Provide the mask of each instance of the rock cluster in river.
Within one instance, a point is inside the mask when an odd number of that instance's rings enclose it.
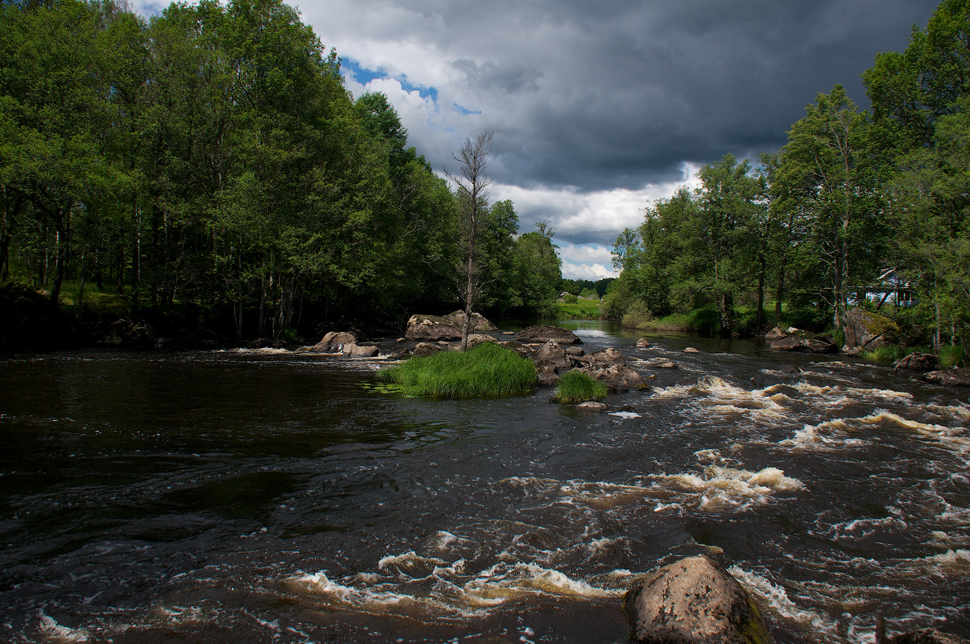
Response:
[[[838,348],[829,337],[821,334],[815,334],[798,329],[792,328],[785,330],[775,326],[765,337],[766,341],[770,342],[770,348],[775,350],[790,351],[799,351],[819,354],[836,353]]]
[[[414,315],[408,320],[405,338],[412,340],[429,340],[433,341],[461,339],[466,317],[464,311],[456,311],[446,316]],[[477,333],[484,333],[496,331],[497,327],[481,315],[473,312],[472,317],[471,331]]]

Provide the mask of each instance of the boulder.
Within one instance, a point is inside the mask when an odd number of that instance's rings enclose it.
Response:
[[[635,582],[623,597],[623,607],[632,627],[631,642],[661,644],[762,644],[771,642],[771,637],[755,603],[739,583],[720,566],[705,555],[697,555],[660,568]]]
[[[768,332],[765,336],[766,342],[774,342],[781,339],[787,337],[788,333],[780,328],[776,326]]]
[[[552,365],[544,364],[541,366],[537,367],[537,375],[539,387],[555,387],[560,379],[555,367]]]
[[[541,346],[535,354],[533,358],[537,364],[544,363],[553,365],[558,369],[565,368],[570,365],[565,352],[555,340],[550,340]]]
[[[961,386],[970,387],[970,368],[954,368],[952,369],[932,371],[925,374],[922,378],[929,382],[950,386]]]
[[[611,347],[595,352],[587,356],[589,365],[594,367],[599,366],[617,365],[621,366],[625,366],[626,362],[622,354],[614,348]]]
[[[463,311],[457,311],[445,316],[413,315],[408,321],[405,337],[412,340],[456,340],[461,338],[465,320],[465,315]],[[472,313],[472,332],[482,333],[494,331],[498,328],[478,313]]]
[[[468,347],[469,349],[485,343],[498,343],[497,339],[490,335],[479,333],[471,333],[468,338]]]
[[[605,403],[593,401],[587,401],[574,406],[577,410],[600,413],[608,410],[608,406]]]
[[[846,312],[843,318],[843,327],[845,334],[845,344],[842,351],[847,351],[858,346],[865,350],[870,350],[879,347],[898,343],[900,334],[898,326],[893,320],[885,316],[863,310],[855,307]]]
[[[638,348],[650,348],[650,344],[646,337],[642,337],[637,341],[636,346]]]
[[[684,352],[687,353],[697,354],[702,353],[697,349],[693,347],[688,347],[684,349]]]
[[[795,332],[779,340],[774,341],[770,344],[770,348],[774,350],[791,351],[802,351],[819,354],[834,353],[839,349],[832,343],[830,339],[823,335],[816,335],[803,331],[795,330]]]
[[[566,354],[572,356],[577,357],[585,355],[585,352],[583,348],[579,346],[569,346],[564,349]]]
[[[437,345],[424,342],[420,342],[415,347],[412,353],[412,356],[417,357],[425,357],[433,355],[441,351],[441,348]]]
[[[646,389],[647,387],[639,373],[628,367],[616,364],[605,366],[582,369],[594,379],[606,384],[611,393],[621,393],[631,389],[636,390]]]
[[[356,336],[352,333],[346,332],[329,332],[315,345],[309,351],[316,353],[341,353],[345,344],[355,344],[357,340]]]
[[[375,346],[362,346],[352,342],[343,345],[342,351],[344,355],[348,355],[354,357],[373,357],[379,354],[379,348]]]
[[[561,345],[582,344],[581,339],[568,330],[560,327],[545,325],[535,325],[522,330],[516,335],[516,339],[520,342],[546,342],[553,339]]]
[[[935,355],[923,353],[912,353],[896,361],[893,365],[893,369],[903,369],[919,371],[930,371],[939,369],[939,361]]]
[[[909,633],[897,635],[890,637],[885,640],[886,644],[968,644],[968,640],[960,637],[946,634],[940,632],[935,629],[929,628]]]
[[[676,369],[678,368],[677,364],[671,361],[666,361],[663,360],[651,363],[648,366],[652,368],[663,369]]]

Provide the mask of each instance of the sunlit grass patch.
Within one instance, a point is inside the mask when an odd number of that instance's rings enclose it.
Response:
[[[600,316],[600,302],[595,300],[578,300],[572,303],[566,302],[557,303],[557,315],[559,319],[598,319]]]
[[[575,369],[564,374],[557,383],[556,397],[561,404],[576,404],[594,399],[605,398],[608,393],[607,385],[594,379],[586,373]]]
[[[534,363],[512,351],[492,343],[485,343],[463,353],[456,351],[444,351],[432,356],[412,358],[401,364],[379,371],[375,376],[380,382],[399,385],[402,393],[409,396],[429,396],[441,398],[470,398],[509,395],[531,391],[537,380],[536,369]]]

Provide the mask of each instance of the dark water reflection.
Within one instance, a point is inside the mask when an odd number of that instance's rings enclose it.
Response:
[[[588,351],[614,345],[629,356],[674,358],[681,368],[667,373],[636,362],[654,390],[616,396],[613,405],[633,405],[636,415],[588,415],[547,403],[548,393],[486,401],[440,401],[386,396],[360,386],[377,366],[371,362],[271,352],[148,354],[89,352],[16,357],[0,362],[0,637],[11,641],[222,642],[468,641],[619,642],[627,637],[618,599],[632,576],[683,555],[716,552],[766,607],[779,642],[869,642],[878,613],[897,630],[931,626],[970,636],[970,412],[966,392],[929,386],[882,367],[825,358],[773,354],[754,343],[658,335],[653,350],[637,351],[634,336],[595,322],[575,322]],[[802,373],[787,374],[780,367],[794,364]]]

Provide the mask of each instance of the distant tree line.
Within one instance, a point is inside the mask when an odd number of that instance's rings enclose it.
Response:
[[[133,310],[194,311],[200,320],[220,323],[238,338],[276,335],[325,320],[404,317],[409,311],[454,309],[459,217],[456,196],[409,142],[398,115],[382,93],[353,97],[344,87],[336,51],[327,51],[294,9],[277,0],[203,0],[196,5],[173,4],[147,22],[111,0],[3,3],[0,17],[0,278],[47,289],[56,307],[68,282],[78,306],[93,289],[125,296]],[[517,234],[518,219],[511,202],[484,203],[484,278],[480,307],[533,315],[549,310],[561,278],[559,261],[548,232]]]
[[[720,329],[725,336],[740,331],[738,308],[753,309],[757,329],[793,320],[840,331],[847,307],[859,305],[895,312],[932,337],[934,343],[965,343],[970,319],[970,67],[970,0],[943,0],[924,30],[915,26],[905,53],[881,53],[863,78],[872,107],[861,112],[838,84],[829,94],[820,94],[788,133],[788,143],[776,154],[764,154],[757,168],[730,156],[700,170],[701,188],[681,191],[648,207],[641,227],[624,231],[616,240],[613,262],[622,275],[612,284],[603,307],[608,316],[662,316],[707,306],[715,309]]]

